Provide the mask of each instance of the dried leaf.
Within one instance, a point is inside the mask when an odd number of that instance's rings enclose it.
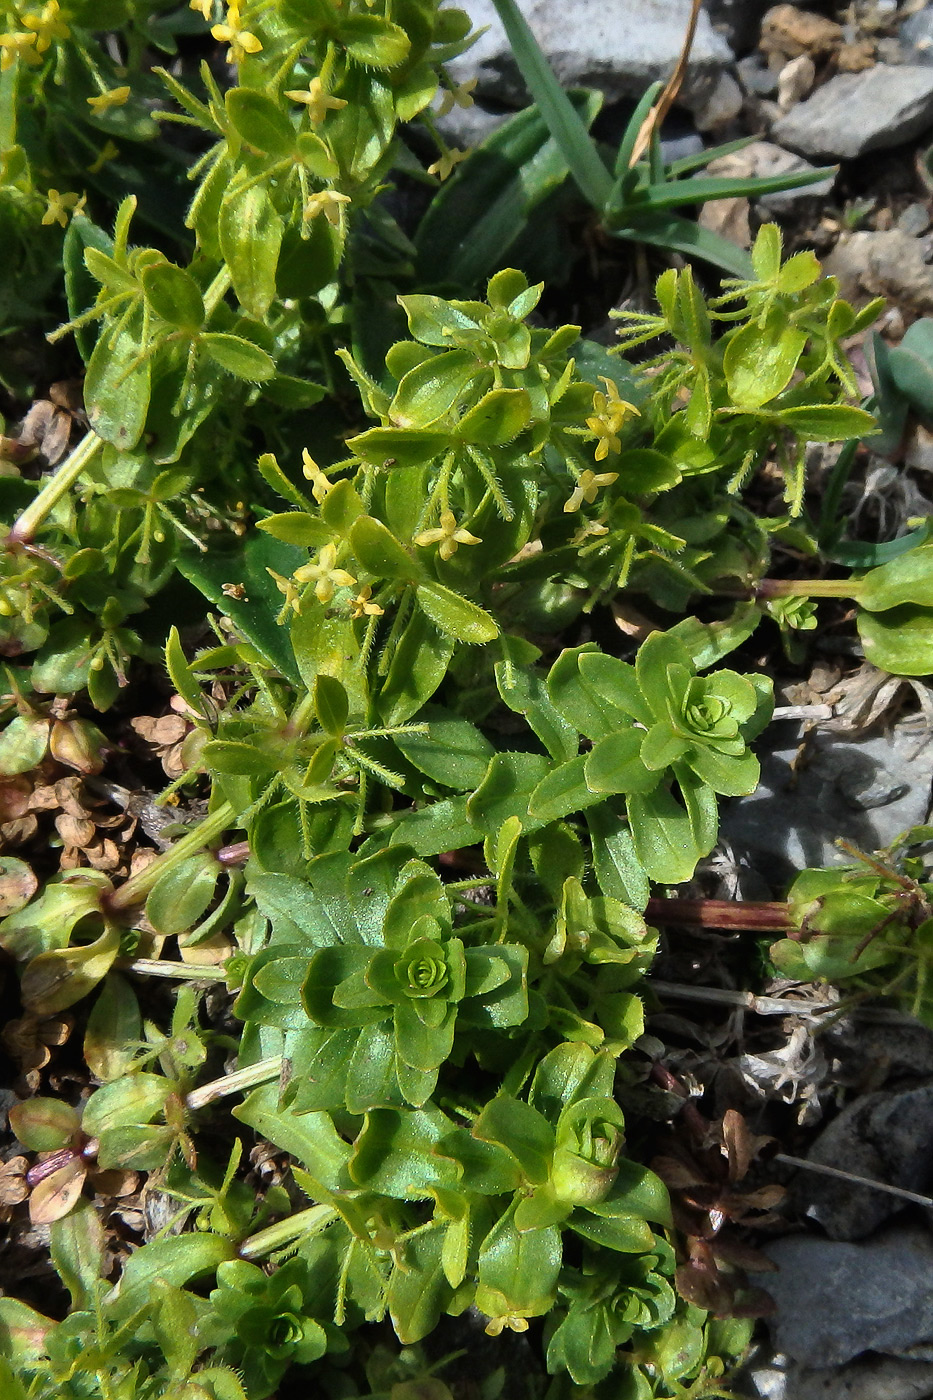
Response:
[[[30,867],[23,862],[13,857],[0,857],[0,918],[17,912],[28,904],[38,888],[38,881]]]
[[[32,1191],[29,1201],[29,1213],[31,1222],[35,1225],[50,1224],[68,1214],[81,1194],[86,1174],[86,1165],[80,1157],[72,1157],[68,1162],[39,1183]]]

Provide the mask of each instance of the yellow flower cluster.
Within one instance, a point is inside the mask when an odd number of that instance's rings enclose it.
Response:
[[[57,223],[63,228],[67,227],[69,215],[81,213],[86,203],[86,195],[79,195],[73,192],[61,193],[52,187],[47,193],[47,208],[41,219],[41,225],[48,225]]]
[[[620,398],[616,385],[608,377],[600,376],[600,380],[606,387],[606,394],[596,390],[593,401],[594,415],[586,420],[587,427],[597,436],[598,440],[594,458],[598,463],[607,457],[610,451],[619,452],[621,447],[618,433],[627,418],[631,416],[640,416],[639,410],[631,403]]]
[[[347,101],[329,95],[324,91],[319,75],[310,80],[307,90],[287,90],[285,96],[298,103],[305,105],[312,125],[321,124],[329,110],[338,110],[347,106]]]
[[[473,545],[481,543],[481,539],[473,535],[464,528],[460,527],[453,512],[448,509],[441,513],[438,527],[421,532],[414,538],[414,543],[419,546],[428,546],[435,543],[439,546],[438,551],[440,558],[445,561],[449,560],[457,550],[460,544]]]
[[[237,0],[232,0],[228,7],[225,22],[212,25],[211,34],[219,42],[226,42],[229,46],[226,58],[228,63],[239,66],[247,55],[258,53],[262,50],[262,44],[255,35],[243,27],[240,12],[240,6]],[[206,2],[196,4],[192,1],[192,7],[198,9],[207,19]]]
[[[22,30],[0,34],[0,71],[7,71],[19,57],[32,66],[39,65],[54,39],[67,39],[71,31],[62,17],[58,0],[48,0],[39,12],[28,12],[21,17]]]

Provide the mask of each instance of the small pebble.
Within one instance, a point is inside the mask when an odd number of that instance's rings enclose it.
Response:
[[[909,205],[897,219],[897,227],[903,232],[911,235],[918,236],[927,232],[931,225],[930,213],[926,205],[918,202]]]
[[[778,83],[778,104],[783,111],[787,111],[809,94],[813,87],[816,75],[815,64],[808,54],[802,54],[787,63],[780,72]]]

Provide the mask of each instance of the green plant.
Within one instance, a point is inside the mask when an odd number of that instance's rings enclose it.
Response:
[[[684,883],[717,842],[719,800],[755,789],[755,743],[772,715],[771,679],[721,665],[769,618],[795,638],[814,621],[809,596],[858,596],[865,613],[921,629],[930,606],[925,543],[852,582],[766,579],[782,549],[817,558],[824,540],[808,516],[806,444],[871,436],[843,346],[879,309],[853,310],[807,252],[783,261],[779,231],[765,226],[746,261],[668,211],[703,199],[784,186],[720,184],[661,167],[657,133],[640,153],[648,94],[610,168],[586,134],[595,98],[563,97],[524,30],[514,42],[538,102],[445,181],[418,225],[395,219],[386,184],[451,173],[451,151],[423,172],[400,134],[450,82],[444,64],[467,45],[467,17],[427,0],[347,7],[320,0],[63,10],[52,0],[39,11],[8,8],[0,48],[1,217],[14,219],[13,276],[61,253],[68,332],[82,361],[89,431],[45,479],[4,466],[0,646],[7,663],[0,787],[11,811],[68,772],[100,774],[118,732],[108,711],[146,664],[164,666],[188,730],[169,790],[205,799],[202,816],[169,830],[170,844],[123,880],[104,869],[65,869],[42,880],[17,856],[0,866],[0,947],[17,963],[26,1022],[77,1011],[89,1077],[67,1101],[43,1092],[12,1109],[34,1221],[51,1227],[51,1260],[72,1301],[61,1319],[0,1298],[0,1379],[14,1400],[262,1400],[294,1376],[335,1400],[450,1400],[458,1379],[433,1375],[418,1345],[474,1308],[491,1336],[528,1333],[533,1400],[720,1396],[751,1325],[698,1307],[662,1180],[644,1166],[646,1125],[619,1100],[650,1071],[642,994],[658,941],[645,916],[652,886]],[[501,261],[570,172],[612,235],[701,253],[736,274],[706,298],[689,268],[661,274],[657,312],[622,315],[619,352],[652,343],[653,358],[635,367],[567,325],[543,324],[541,283]],[[871,906],[870,940],[845,967],[925,1012],[925,887],[915,869],[856,891],[803,878],[779,924],[811,973],[842,967],[835,941],[857,895]],[[90,1192],[143,1172],[169,1203],[168,1219],[115,1269]],[[609,643],[602,622],[621,595],[650,614],[637,644]],[[89,131],[125,143],[80,191]],[[271,1145],[281,1180],[247,1177],[245,1135]],[[32,312],[8,295],[9,329],[19,337]],[[721,1264],[723,1313],[745,1282]],[[172,1004],[151,993],[157,977],[179,985]],[[465,198],[482,212],[453,238]],[[482,1379],[484,1400],[505,1392],[495,1373]],[[449,275],[426,291],[429,259]],[[222,50],[201,63],[208,27]],[[194,199],[178,194],[189,163]]]

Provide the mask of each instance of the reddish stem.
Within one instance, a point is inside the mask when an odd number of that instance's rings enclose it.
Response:
[[[678,924],[694,927],[724,930],[771,931],[786,932],[796,927],[787,904],[782,902],[731,901],[708,899],[671,899],[651,898],[648,903],[644,916],[649,923]]]

